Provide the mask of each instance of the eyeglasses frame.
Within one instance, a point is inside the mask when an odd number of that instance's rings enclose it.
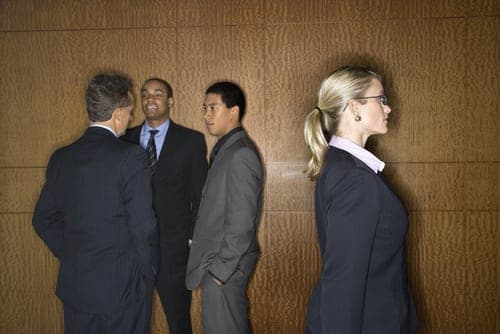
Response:
[[[352,98],[352,100],[358,100],[374,98],[378,98],[380,99],[380,103],[384,106],[387,106],[388,104],[388,99],[386,95],[377,95],[379,96],[374,96],[360,97]],[[348,105],[347,103],[343,110],[344,112]]]

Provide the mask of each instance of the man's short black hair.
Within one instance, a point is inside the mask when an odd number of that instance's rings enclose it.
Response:
[[[228,81],[224,81],[220,82],[216,82],[207,88],[205,94],[211,93],[220,95],[221,99],[228,108],[235,106],[239,106],[239,121],[241,121],[246,112],[246,100],[245,95],[242,89],[236,84],[232,82]]]

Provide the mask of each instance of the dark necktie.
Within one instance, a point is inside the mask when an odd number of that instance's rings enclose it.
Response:
[[[151,173],[154,173],[155,169],[155,166],[157,162],[156,147],[154,137],[159,131],[157,130],[149,130],[150,134],[150,137],[147,144],[146,148],[146,152],[148,157],[148,161],[151,168]]]

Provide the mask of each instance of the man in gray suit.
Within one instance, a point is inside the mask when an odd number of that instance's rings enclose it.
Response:
[[[204,333],[225,334],[250,333],[250,328],[247,313],[248,303],[246,292],[249,279],[254,269],[259,253],[256,237],[256,230],[261,210],[261,197],[263,182],[263,166],[257,149],[240,124],[245,112],[246,104],[244,94],[240,87],[231,82],[219,82],[210,86],[205,92],[204,111],[204,119],[209,133],[219,138],[211,153],[209,170],[202,193],[202,197],[195,226],[187,268],[186,287],[191,290],[201,286],[202,314]]]

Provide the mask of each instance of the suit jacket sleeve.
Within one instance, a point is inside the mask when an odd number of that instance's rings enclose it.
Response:
[[[205,182],[208,167],[208,163],[206,158],[207,152],[206,144],[203,135],[199,134],[201,135],[195,137],[196,139],[194,146],[193,158],[191,168],[191,177],[190,192],[192,208],[192,222],[189,233],[189,238],[192,238],[194,227],[196,220],[201,198],[201,194],[203,186]]]
[[[236,269],[241,258],[246,252],[251,244],[255,242],[256,235],[256,226],[259,213],[261,186],[262,188],[262,168],[260,160],[255,152],[248,148],[244,148],[237,151],[232,158],[227,172],[225,190],[225,211],[223,232],[224,236],[219,250],[214,260],[209,267],[209,272],[225,283]]]
[[[122,170],[124,177],[123,194],[125,206],[129,217],[129,228],[132,235],[143,274],[149,277],[153,278],[158,270],[158,237],[156,220],[152,206],[152,202],[151,177],[146,155],[141,148],[133,146],[134,150],[132,150],[125,163]]]
[[[336,184],[327,186],[327,192],[332,200],[327,205],[326,247],[323,257],[323,270],[321,281],[321,325],[325,333],[362,333],[364,299],[372,247],[379,214],[379,199],[376,181],[367,171],[360,169],[353,169]]]
[[[61,258],[63,246],[64,230],[65,218],[63,213],[58,206],[55,195],[53,194],[54,188],[54,178],[57,176],[55,159],[53,154],[48,164],[46,172],[46,181],[43,187],[34,212],[32,223],[36,232],[45,243],[53,254],[59,259]]]

